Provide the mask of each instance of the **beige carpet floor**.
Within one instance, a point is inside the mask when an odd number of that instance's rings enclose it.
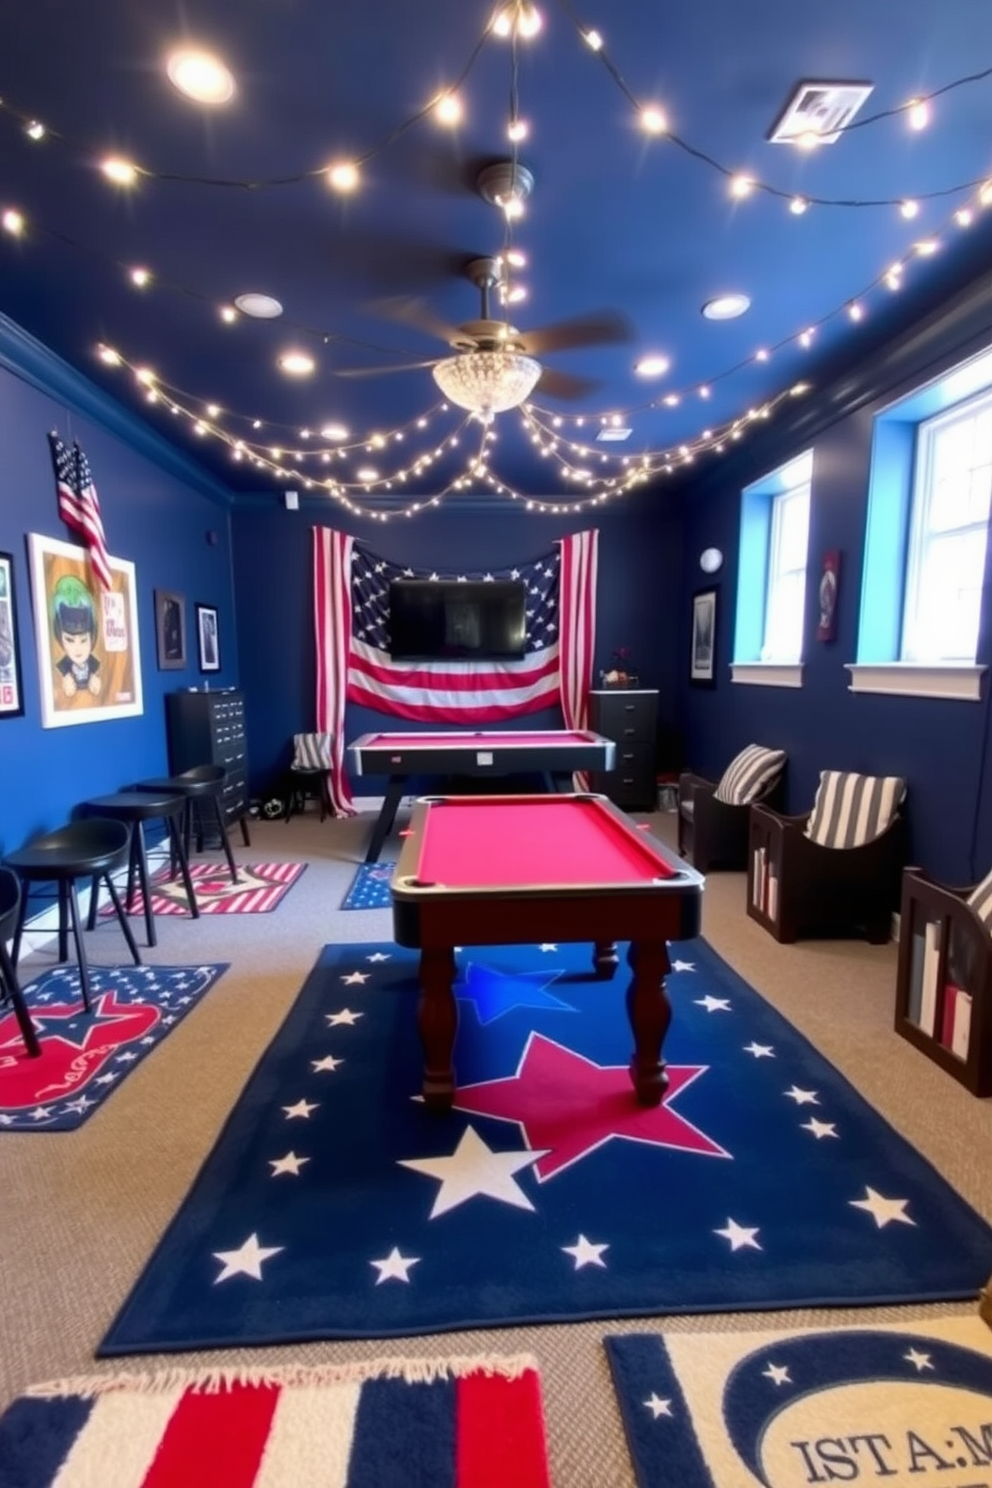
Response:
[[[79,1131],[65,1134],[0,1133],[0,1406],[30,1383],[76,1373],[235,1363],[340,1361],[380,1356],[531,1350],[542,1368],[554,1488],[632,1488],[634,1482],[600,1340],[606,1331],[641,1331],[656,1324],[644,1318],[443,1334],[417,1339],[327,1342],[296,1346],[93,1362],[94,1349],[182,1199],[256,1062],[277,1030],[324,943],[390,939],[390,911],[341,912],[338,907],[363,852],[371,817],[321,823],[313,809],[289,822],[253,822],[251,849],[235,846],[241,861],[303,860],[311,865],[273,915],[158,920],[159,946],[143,952],[148,962],[231,961],[231,969],[172,1035],[138,1067]],[[853,942],[810,942],[781,947],[745,915],[743,874],[711,874],[705,890],[703,932],[712,945],[822,1051],[975,1208],[992,1221],[992,1101],[978,1101],[892,1031],[896,949]],[[663,1323],[672,1332],[740,1330],[974,1313],[977,1302],[915,1308],[840,1309],[675,1317]],[[112,922],[88,938],[95,963],[127,961],[119,931]],[[23,979],[53,963],[53,951],[43,948],[21,962]],[[661,835],[671,841],[674,816],[650,818]]]

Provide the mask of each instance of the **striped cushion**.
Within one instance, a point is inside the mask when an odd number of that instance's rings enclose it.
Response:
[[[756,798],[782,771],[786,758],[785,751],[766,748],[757,744],[751,744],[741,751],[726,769],[714,793],[716,799],[728,804],[746,805]]]
[[[325,770],[331,767],[331,755],[332,733],[319,733],[294,733],[294,756],[291,768],[305,770]]]
[[[837,771],[823,771],[805,833],[813,841],[831,848],[853,848],[866,844],[883,833],[897,814],[906,792],[906,783],[901,777],[877,777]]]
[[[990,872],[972,892],[967,899],[968,905],[972,907],[979,918],[990,932],[992,932],[992,872]]]

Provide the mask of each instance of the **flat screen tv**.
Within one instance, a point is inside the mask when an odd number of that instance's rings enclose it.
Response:
[[[402,660],[492,660],[521,658],[524,654],[526,619],[526,585],[521,581],[502,580],[461,582],[453,580],[399,579],[389,585],[389,651],[392,658]]]

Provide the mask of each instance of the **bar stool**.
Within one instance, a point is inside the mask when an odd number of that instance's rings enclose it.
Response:
[[[183,839],[188,856],[193,829],[193,817],[196,816],[196,851],[203,851],[206,808],[209,812],[218,831],[233,883],[240,882],[224,821],[222,802],[226,773],[223,766],[203,765],[194,767],[174,776],[140,781],[132,788],[136,791],[179,794],[184,798]]]
[[[9,998],[29,1057],[40,1057],[41,1049],[37,1034],[30,1017],[7,946],[7,940],[13,936],[21,901],[21,885],[16,875],[10,868],[0,867],[0,995],[0,1001]]]
[[[58,936],[58,958],[60,962],[68,961],[68,932],[71,925],[78,961],[83,1003],[86,1010],[90,1010],[90,983],[76,888],[77,878],[93,878],[106,883],[134,963],[141,965],[140,954],[111,874],[127,865],[130,851],[130,828],[125,822],[94,817],[75,821],[57,830],[37,837],[21,850],[7,855],[2,862],[20,878],[23,891],[18,913],[11,957],[13,967],[17,965],[31,886],[37,883],[56,883],[59,911]]]
[[[183,837],[182,821],[186,798],[179,792],[154,792],[143,789],[113,793],[84,801],[80,809],[88,816],[99,816],[128,823],[131,829],[126,908],[131,911],[136,878],[142,895],[148,946],[156,946],[157,940],[148,871],[144,824],[147,820],[164,819],[169,832],[173,878],[178,862],[192,918],[200,916],[190,875]],[[94,881],[91,895],[87,928],[92,930],[96,922],[99,890],[98,882]]]

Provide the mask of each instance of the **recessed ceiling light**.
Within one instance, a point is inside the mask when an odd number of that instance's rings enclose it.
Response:
[[[632,433],[632,429],[628,427],[610,426],[600,429],[596,436],[598,442],[622,442],[629,438]]]
[[[716,297],[706,302],[702,308],[702,314],[707,318],[713,320],[724,320],[736,318],[745,313],[750,307],[751,301],[747,295],[740,293],[731,293]]]
[[[234,94],[235,86],[233,76],[223,62],[206,52],[184,49],[172,53],[167,60],[166,68],[169,79],[180,92],[197,102],[210,105],[227,103]]]
[[[364,482],[371,482],[376,480],[379,474],[378,470],[372,467],[360,467],[357,472],[358,479]]]
[[[283,314],[283,306],[277,299],[264,293],[254,292],[247,292],[236,297],[234,301],[236,308],[246,315],[257,318],[275,318]]]
[[[311,374],[315,368],[314,358],[304,352],[292,351],[279,356],[279,366],[286,374],[294,376],[305,376]]]
[[[329,424],[322,427],[319,432],[321,437],[330,441],[339,441],[347,439],[349,435],[349,431],[345,426],[338,424]]]
[[[641,358],[635,365],[635,372],[640,376],[648,378],[664,375],[670,369],[670,359],[664,356],[652,354]]]

